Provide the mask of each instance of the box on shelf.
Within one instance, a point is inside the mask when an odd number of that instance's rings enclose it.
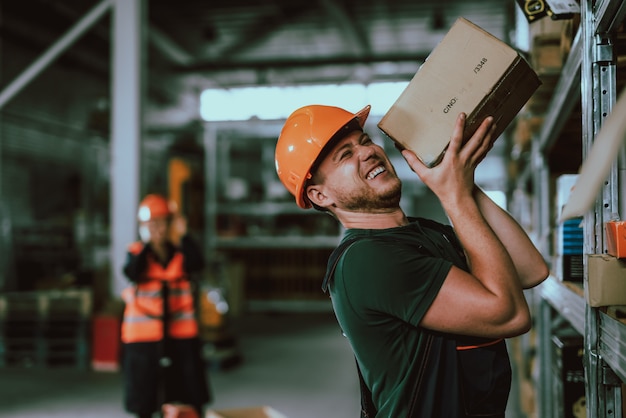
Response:
[[[558,255],[554,256],[555,266],[554,272],[557,279],[563,282],[574,282],[583,284],[584,270],[583,261],[584,257],[583,254],[575,255],[577,254],[571,255]]]
[[[607,243],[607,253],[618,258],[626,258],[626,221],[610,221],[605,223],[605,227]]]
[[[523,153],[530,151],[532,139],[540,130],[543,125],[544,118],[541,116],[535,116],[531,114],[521,114],[516,120],[515,129],[513,133],[513,138],[514,148],[511,154],[514,159],[518,159]]]
[[[272,408],[267,406],[263,406],[259,407],[244,408],[215,410],[210,410],[205,414],[205,418],[287,418],[286,416]]]
[[[546,2],[546,0],[540,0],[533,2],[531,7],[528,7],[528,2],[525,0],[516,0],[522,12],[526,18],[529,23],[532,23],[548,16],[549,6]]]
[[[622,260],[607,254],[592,254],[587,256],[588,272],[588,283],[585,289],[585,296],[590,307],[596,307],[614,305],[626,305],[626,260]]]
[[[583,254],[584,234],[581,226],[582,218],[575,218],[563,222],[557,229],[558,243],[556,252],[557,266],[557,277],[563,281],[582,281],[584,273],[583,260]]]
[[[487,116],[493,116],[497,126],[495,138],[501,134],[540,85],[541,81],[526,61],[511,47],[464,18],[459,18],[421,66],[409,84],[377,125],[382,131],[401,147],[413,150],[425,165],[431,167],[438,163],[448,145],[458,114],[464,111],[467,115],[465,134],[465,141],[471,136]]]
[[[583,254],[584,232],[581,224],[583,220],[582,216],[564,221],[559,227],[558,234],[559,236],[557,253],[563,255],[579,255]]]
[[[523,14],[529,23],[531,28],[539,23],[546,21],[559,21],[572,18],[576,14],[580,14],[580,6],[576,1],[570,0],[516,0]]]
[[[533,39],[533,45],[531,51],[531,63],[534,70],[541,74],[553,72],[559,72],[563,66],[563,54],[561,44],[561,36],[555,36],[545,35],[543,36],[538,36]]]
[[[531,42],[535,37],[542,36],[560,36],[563,30],[563,28],[567,23],[567,19],[556,20],[548,18],[549,19],[542,19],[539,21],[535,22],[531,25],[529,25],[529,37]]]
[[[555,236],[556,246],[555,250],[556,256],[556,272],[557,278],[563,281],[571,281],[582,282],[584,273],[583,259],[584,237],[584,231],[582,227],[583,217],[577,217],[560,223],[555,230]],[[568,174],[559,176],[556,180],[556,210],[557,218],[568,199],[576,183],[578,176],[577,174]]]

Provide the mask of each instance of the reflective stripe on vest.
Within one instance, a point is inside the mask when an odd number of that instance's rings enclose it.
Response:
[[[168,323],[168,337],[180,339],[196,337],[198,333],[198,327],[194,312],[194,302],[190,282],[184,279],[185,275],[183,267],[184,256],[178,251],[168,265],[164,268],[150,256],[148,260],[146,275],[148,280],[127,288],[122,293],[122,297],[125,303],[124,319],[122,325],[121,338],[124,343],[141,342],[155,342],[163,339],[163,303],[161,293],[162,283],[166,282],[169,288],[168,299],[168,308],[169,312]]]

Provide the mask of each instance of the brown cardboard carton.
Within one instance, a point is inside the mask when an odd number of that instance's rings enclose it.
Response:
[[[525,60],[512,48],[464,18],[459,18],[422,65],[404,91],[379,122],[378,127],[401,147],[411,149],[429,167],[436,165],[440,160],[448,144],[458,114],[464,111],[468,116],[466,122],[465,139],[469,138],[488,115],[494,116],[497,126],[496,137],[502,133],[541,83],[536,74]]]
[[[234,409],[212,410],[207,411],[204,418],[287,418],[286,416],[268,406],[260,406],[262,407],[238,408]]]
[[[596,307],[614,305],[626,305],[626,260],[621,260],[613,256],[602,254],[592,254],[587,257],[588,267],[588,282],[585,288],[585,296],[590,307]]]

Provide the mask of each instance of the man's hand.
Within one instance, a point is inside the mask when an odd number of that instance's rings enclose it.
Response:
[[[531,325],[530,312],[525,298],[516,265],[508,251],[487,221],[481,209],[493,211],[493,207],[484,204],[482,195],[475,191],[474,179],[475,169],[491,148],[493,141],[494,126],[492,117],[486,118],[467,142],[463,144],[463,133],[465,125],[465,115],[461,114],[457,120],[448,148],[440,164],[429,169],[418,160],[413,152],[403,151],[403,155],[411,167],[431,190],[437,195],[464,249],[469,267],[469,272],[456,267],[451,268],[435,299],[422,320],[422,326],[444,332],[465,333],[470,329],[473,335],[497,338],[516,336],[527,331]],[[450,306],[455,306],[463,315],[450,312]],[[524,260],[534,262],[537,258],[529,257]],[[504,239],[513,235],[501,233]],[[531,272],[533,278],[538,275],[536,270]],[[515,248],[527,249],[528,245]]]
[[[439,198],[445,206],[445,200],[456,199],[466,197],[471,197],[474,185],[474,177],[475,169],[484,158],[492,147],[495,140],[493,136],[495,125],[492,117],[487,117],[468,141],[463,145],[463,137],[466,115],[462,112],[457,119],[449,145],[440,164],[430,168],[424,165],[417,157],[414,152],[407,150],[402,151],[403,156],[411,168],[420,178]]]

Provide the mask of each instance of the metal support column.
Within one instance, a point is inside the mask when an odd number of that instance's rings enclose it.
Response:
[[[110,187],[111,203],[111,291],[114,296],[118,296],[125,285],[126,281],[122,273],[122,267],[126,257],[126,247],[137,238],[136,212],[139,199],[140,149],[142,130],[142,102],[144,90],[144,35],[145,12],[143,0],[114,0],[112,38],[112,62],[111,165],[111,183]]]
[[[216,261],[217,233],[217,221],[218,179],[219,177],[217,163],[218,157],[217,134],[217,130],[214,124],[206,123],[204,132],[205,166],[206,190],[205,188],[206,204],[205,211],[206,215],[205,234],[205,248],[210,261]]]
[[[532,142],[532,171],[533,191],[538,197],[535,201],[535,207],[533,208],[534,216],[533,223],[537,226],[538,244],[538,248],[542,254],[551,254],[552,252],[550,236],[551,226],[550,218],[551,214],[550,208],[551,204],[550,179],[550,171],[544,153],[540,148],[540,144],[534,140]]]
[[[538,344],[541,355],[539,357],[540,364],[539,383],[539,387],[536,392],[538,397],[538,416],[544,418],[550,418],[554,417],[553,406],[554,406],[553,395],[553,381],[552,370],[553,366],[552,351],[552,307],[546,299],[542,298],[540,302],[539,319],[537,324],[538,330]]]
[[[594,15],[594,5],[592,0],[584,0],[581,5],[581,20],[584,51],[581,72],[583,127],[583,156],[586,157],[605,119],[611,112],[616,100],[616,67],[614,61],[612,40],[608,28],[595,27],[597,20]],[[621,418],[621,395],[618,391],[619,386],[611,376],[611,370],[599,354],[600,328],[598,309],[587,306],[585,318],[585,357],[584,361],[586,380],[586,395],[587,415],[591,417],[602,417]],[[610,219],[612,212],[618,211],[618,193],[617,164],[614,164],[603,186],[601,198],[596,200],[594,211],[586,213],[584,220],[585,237],[584,254],[604,254],[605,246],[603,231],[604,222]],[[588,267],[585,262],[585,287],[588,282]]]

